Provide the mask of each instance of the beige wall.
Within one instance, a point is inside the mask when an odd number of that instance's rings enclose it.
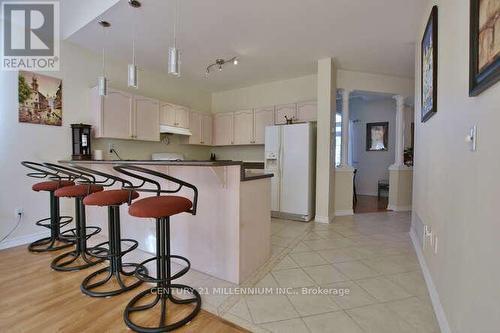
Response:
[[[96,84],[96,78],[100,70],[100,57],[69,43],[61,42],[61,71],[46,74],[63,79],[63,127],[57,127],[17,123],[17,73],[0,71],[0,163],[0,182],[4,189],[9,189],[8,195],[5,190],[0,192],[0,238],[5,236],[16,225],[15,207],[24,207],[25,215],[18,228],[11,237],[15,238],[39,232],[44,228],[33,226],[36,219],[48,216],[48,195],[41,193],[35,193],[30,189],[35,180],[25,178],[26,171],[18,164],[21,160],[52,161],[69,158],[71,153],[70,123],[89,122],[88,95],[89,88]],[[137,93],[193,107],[201,111],[210,111],[211,94],[194,89],[184,81],[170,78],[164,73],[140,72],[140,88]],[[208,158],[210,149],[175,144],[179,139],[174,137],[172,145],[166,146],[160,143],[152,143],[112,140],[94,140],[95,147],[107,148],[107,142],[117,143],[117,147],[123,158],[145,158],[155,151],[178,151],[185,152],[189,158]],[[117,63],[110,60],[107,68],[112,85],[120,89],[126,88],[126,76],[127,68],[125,63]],[[71,210],[72,204],[64,199],[64,206]]]
[[[243,88],[212,93],[211,109],[213,113],[234,111],[243,109],[284,104],[317,99],[317,73],[297,78],[266,83]],[[337,70],[337,87],[352,90],[361,90],[385,93],[400,94],[404,96],[413,96],[413,83],[411,79],[343,70]],[[238,146],[236,147],[215,147],[211,150],[219,157],[226,159],[251,160],[264,160],[264,146]]]
[[[422,230],[421,223],[429,225],[438,237],[438,254],[429,249],[424,250],[425,259],[452,332],[463,333],[475,332],[488,333],[498,332],[500,325],[500,289],[497,284],[500,279],[500,267],[497,263],[500,250],[500,222],[498,206],[500,195],[500,144],[498,126],[500,122],[500,84],[498,83],[477,97],[468,97],[469,49],[469,0],[441,0],[429,2],[425,16],[421,18],[420,32],[415,39],[420,40],[433,3],[439,5],[438,113],[424,124],[420,123],[420,62],[419,44],[417,49],[415,106],[416,142],[416,157],[414,171],[414,230]],[[478,124],[478,152],[471,152],[464,140],[470,126]]]

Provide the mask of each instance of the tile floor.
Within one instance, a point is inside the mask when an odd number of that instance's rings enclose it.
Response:
[[[316,332],[349,333],[353,332],[386,333],[438,333],[439,331],[427,290],[408,232],[410,227],[410,216],[406,213],[385,212],[381,213],[360,214],[350,217],[337,218],[334,224],[305,223],[274,219],[272,223],[272,258],[254,276],[239,287],[273,288],[272,293],[255,295],[225,295],[217,292],[218,288],[236,288],[234,284],[192,270],[180,279],[179,283],[184,283],[209,292],[203,295],[203,308],[254,332]],[[318,289],[329,291],[331,295],[305,294],[302,288],[313,291]],[[134,260],[145,258],[145,253],[135,251]]]

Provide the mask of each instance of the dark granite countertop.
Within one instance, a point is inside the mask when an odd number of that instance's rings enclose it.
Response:
[[[206,167],[229,166],[234,166],[241,165],[241,181],[246,181],[273,177],[273,174],[266,173],[262,170],[256,171],[249,171],[248,169],[264,169],[264,164],[260,162],[255,162],[247,163],[242,161],[224,160],[217,160],[213,161],[209,160],[192,160],[172,161],[150,160],[62,160],[58,163],[71,164],[69,163],[80,164],[109,164],[113,165],[124,164],[147,165],[185,166],[201,166]]]

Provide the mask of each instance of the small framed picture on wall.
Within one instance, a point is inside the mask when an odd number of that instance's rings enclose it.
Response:
[[[376,123],[367,123],[366,134],[366,151],[388,151],[388,138],[389,122],[378,122]]]
[[[470,0],[470,45],[469,68],[469,96],[477,96],[494,84],[500,80],[500,0]]]
[[[433,116],[437,111],[437,94],[438,50],[438,7],[434,6],[432,10],[425,29],[421,44],[421,121],[425,122]]]

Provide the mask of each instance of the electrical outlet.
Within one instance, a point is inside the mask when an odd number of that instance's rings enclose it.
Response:
[[[438,239],[437,234],[434,239],[434,254],[437,254],[438,252]]]
[[[15,216],[17,217],[21,217],[24,213],[24,212],[23,208],[16,208],[15,211]]]
[[[108,151],[110,154],[113,153],[114,148],[115,150],[115,145],[113,143],[109,143],[108,146]]]

